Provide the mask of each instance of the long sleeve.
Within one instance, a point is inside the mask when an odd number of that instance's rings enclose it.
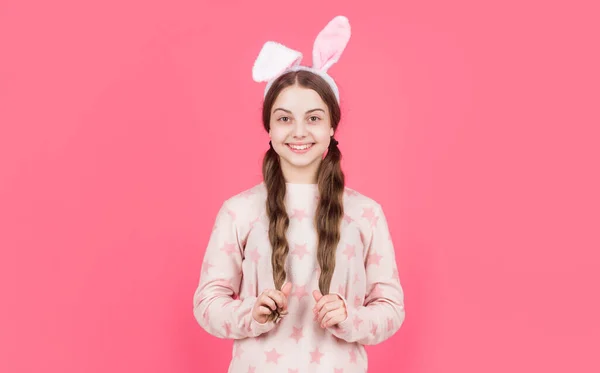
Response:
[[[241,244],[236,220],[236,214],[228,205],[228,201],[224,201],[219,211],[205,252],[201,270],[199,283],[193,298],[193,312],[196,320],[208,333],[220,338],[237,339],[257,336],[272,329],[275,325],[272,321],[261,325],[252,316],[252,310],[257,298],[252,296],[239,298],[242,275],[242,263],[244,259],[244,249]]]
[[[365,259],[366,287],[367,293],[363,306],[354,307],[344,297],[339,294],[346,306],[348,317],[340,323],[327,329],[336,336],[349,342],[356,342],[366,345],[372,345],[380,343],[392,336],[400,327],[405,318],[404,295],[398,273],[395,257],[395,253],[386,218],[381,205],[378,204],[364,216],[369,220],[371,228],[371,235]]]

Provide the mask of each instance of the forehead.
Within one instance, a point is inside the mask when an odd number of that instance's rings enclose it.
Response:
[[[320,108],[327,111],[327,106],[316,91],[306,88],[301,87],[297,85],[293,85],[285,88],[281,91],[274,102],[272,110],[273,110],[279,107],[295,112],[304,112],[311,109]]]

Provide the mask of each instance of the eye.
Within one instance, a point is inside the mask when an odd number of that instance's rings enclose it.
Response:
[[[289,121],[289,117],[285,116],[281,117],[278,120],[278,121],[287,122]]]
[[[311,116],[310,119],[311,121],[315,122],[321,119],[317,116]]]

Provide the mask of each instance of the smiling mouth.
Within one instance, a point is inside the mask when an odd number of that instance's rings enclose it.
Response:
[[[299,145],[287,143],[286,145],[291,148],[297,150],[303,150],[311,147],[315,144],[314,143],[310,143]]]
[[[286,146],[295,152],[305,152],[307,151],[314,146],[314,143],[303,144],[301,145],[296,145],[287,143]]]

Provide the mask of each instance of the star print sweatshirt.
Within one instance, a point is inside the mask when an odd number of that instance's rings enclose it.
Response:
[[[263,182],[226,200],[218,212],[202,263],[199,283],[193,297],[193,313],[200,326],[213,336],[235,340],[228,373],[350,373],[367,371],[368,361],[364,345],[377,344],[389,338],[399,329],[405,318],[403,289],[400,283],[392,240],[381,204],[346,186],[344,193],[344,216],[341,226],[341,238],[336,249],[336,262],[329,292],[340,296],[347,310],[347,319],[334,326],[321,328],[312,311],[315,303],[312,292],[318,289],[319,268],[316,255],[317,237],[313,222],[318,200],[318,188],[316,184],[302,184],[286,183],[285,205],[290,219],[287,234],[289,250],[286,262],[287,282],[292,282],[292,290],[288,300],[288,314],[279,323],[269,322],[262,324],[252,318],[252,309],[259,295],[266,289],[275,289],[271,261],[272,250],[268,237],[268,219],[265,206],[267,191]]]

